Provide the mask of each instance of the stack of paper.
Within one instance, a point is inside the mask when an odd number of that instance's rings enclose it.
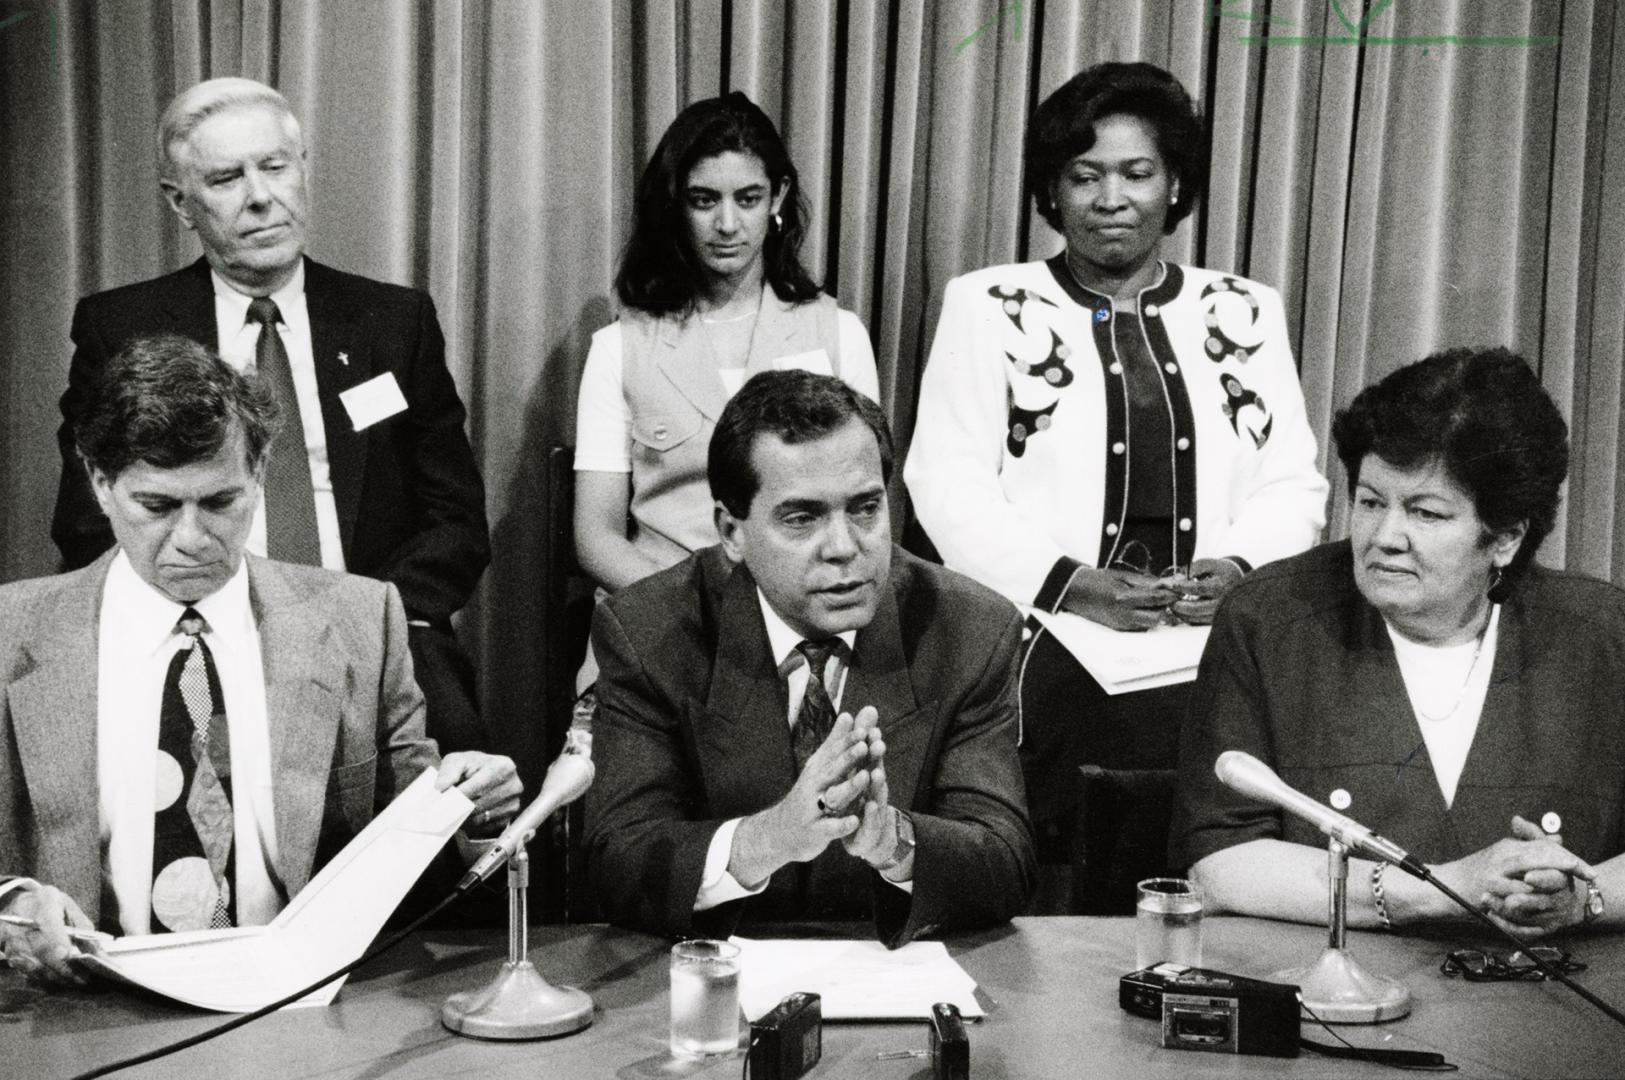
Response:
[[[1028,607],[1024,611],[1034,617],[1076,658],[1107,693],[1114,695],[1194,680],[1211,629],[1207,626],[1163,625],[1144,632],[1117,631],[1070,612],[1050,613]]]
[[[472,810],[472,803],[454,788],[441,793],[434,790],[435,769],[426,770],[315,876],[271,924],[265,926],[117,938],[77,962],[92,971],[203,1008],[226,1012],[249,1012],[287,995],[359,957],[416,880]],[[344,980],[339,978],[295,1003],[299,1006],[324,1005],[333,1000]]]
[[[741,948],[740,999],[745,1016],[753,1022],[771,1010],[784,996],[797,991],[819,993],[824,1020],[927,1020],[934,1003],[952,1002],[966,1019],[985,1015],[975,997],[976,982],[951,958],[942,942],[915,941],[893,951],[876,941],[786,940],[760,940],[735,937],[730,940]]]

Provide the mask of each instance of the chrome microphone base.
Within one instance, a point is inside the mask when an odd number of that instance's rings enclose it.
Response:
[[[1323,1020],[1338,1023],[1375,1023],[1402,1018],[1411,1012],[1411,996],[1405,984],[1366,972],[1345,949],[1328,946],[1312,966],[1276,972],[1268,977],[1271,981],[1299,985],[1304,1005]]]
[[[583,1029],[592,1023],[594,1006],[591,996],[576,988],[551,986],[528,960],[505,962],[495,979],[482,990],[459,993],[447,998],[442,1007],[442,1023],[447,1029],[463,1035],[494,1040],[521,1040],[563,1035]]]

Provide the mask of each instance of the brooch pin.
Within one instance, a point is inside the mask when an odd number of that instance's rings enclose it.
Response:
[[[348,366],[349,362],[349,356],[347,352],[340,351],[337,357],[340,363],[345,366]]]

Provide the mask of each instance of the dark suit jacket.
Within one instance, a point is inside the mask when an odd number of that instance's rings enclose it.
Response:
[[[443,625],[467,602],[490,557],[482,482],[464,428],[465,412],[444,360],[444,342],[431,298],[421,292],[336,271],[306,258],[305,285],[323,421],[346,570],[396,584],[409,617]],[[205,259],[178,272],[83,298],[77,307],[72,328],[75,351],[61,405],[64,421],[58,433],[63,469],[51,533],[69,570],[87,565],[113,545],[112,531],[97,505],[74,448],[72,429],[92,382],[109,358],[133,337],[174,331],[217,349],[213,286]],[[385,372],[394,373],[409,410],[356,433],[338,394]]]
[[[841,704],[846,713],[871,704],[879,710],[891,800],[914,819],[917,843],[912,899],[834,843],[813,863],[781,868],[762,895],[693,913],[709,841],[725,820],[761,811],[783,797],[794,781],[786,686],[776,673],[752,575],[713,546],[605,601],[595,615],[593,641],[601,667],[594,735],[598,775],[587,800],[587,841],[600,903],[611,921],[673,935],[724,936],[743,920],[874,918],[880,938],[893,946],[922,935],[1002,922],[1025,908],[1035,860],[1016,748],[1015,656],[1022,631],[1011,604],[978,584],[894,549],[890,584],[870,625],[858,633]]]
[[[1451,804],[1447,808],[1383,618],[1355,586],[1351,545],[1344,539],[1262,567],[1238,583],[1216,617],[1181,735],[1178,793],[1171,833],[1171,865],[1186,867],[1219,850],[1264,837],[1323,848],[1327,840],[1315,827],[1279,809],[1232,792],[1214,777],[1214,761],[1226,749],[1244,749],[1275,769],[1286,783],[1320,801],[1340,787],[1351,796],[1348,815],[1430,863],[1453,861],[1505,838],[1515,813],[1535,822],[1551,811],[1560,815],[1564,845],[1594,864],[1625,851],[1625,590],[1584,576],[1530,566],[1503,602],[1483,710]]]
[[[423,700],[411,677],[403,612],[394,588],[352,575],[249,558],[250,601],[259,630],[266,683],[279,859],[274,871],[290,898],[423,769],[438,763],[435,744],[425,738]],[[0,871],[37,878],[72,895],[92,920],[117,930],[102,887],[97,776],[97,634],[102,591],[112,553],[77,572],[0,586]]]

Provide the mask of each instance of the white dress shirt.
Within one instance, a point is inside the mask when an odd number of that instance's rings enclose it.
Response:
[[[149,934],[158,740],[164,683],[170,660],[187,639],[173,630],[185,609],[144,583],[121,550],[110,566],[99,617],[97,763],[103,874],[117,899],[121,930],[126,934]],[[229,724],[234,825],[235,893],[239,925],[262,925],[272,920],[285,902],[268,869],[277,859],[267,708],[259,635],[250,607],[246,562],[222,589],[193,605],[208,625],[203,637],[215,661]]]
[[[302,259],[291,281],[268,297],[276,304],[280,316],[279,331],[288,357],[311,471],[322,566],[337,570],[345,569],[315,367],[311,329],[304,289],[304,267]],[[248,309],[252,298],[232,288],[218,273],[212,272],[219,349],[222,359],[240,371],[255,367],[261,325],[248,319]],[[262,495],[246,548],[261,557],[267,555],[265,509]]]
[[[788,690],[787,722],[793,729],[811,674],[810,667],[796,647],[805,639],[781,619],[758,589],[758,598],[771,648],[780,676],[786,679]],[[745,888],[727,869],[735,833],[742,818],[734,818],[724,823],[713,836],[708,848],[702,879],[693,910],[703,911],[740,898],[758,894],[766,888],[767,880],[752,888]],[[836,650],[830,657],[824,675],[826,688],[832,704],[839,713],[848,665],[842,653]],[[849,653],[854,649],[857,630],[849,630],[837,635]],[[912,893],[912,880],[890,883]]]
[[[1399,668],[1447,808],[1451,805],[1482,714],[1495,655],[1500,605],[1494,605],[1482,639],[1451,646],[1430,646],[1410,641],[1388,624],[1388,629]]]

